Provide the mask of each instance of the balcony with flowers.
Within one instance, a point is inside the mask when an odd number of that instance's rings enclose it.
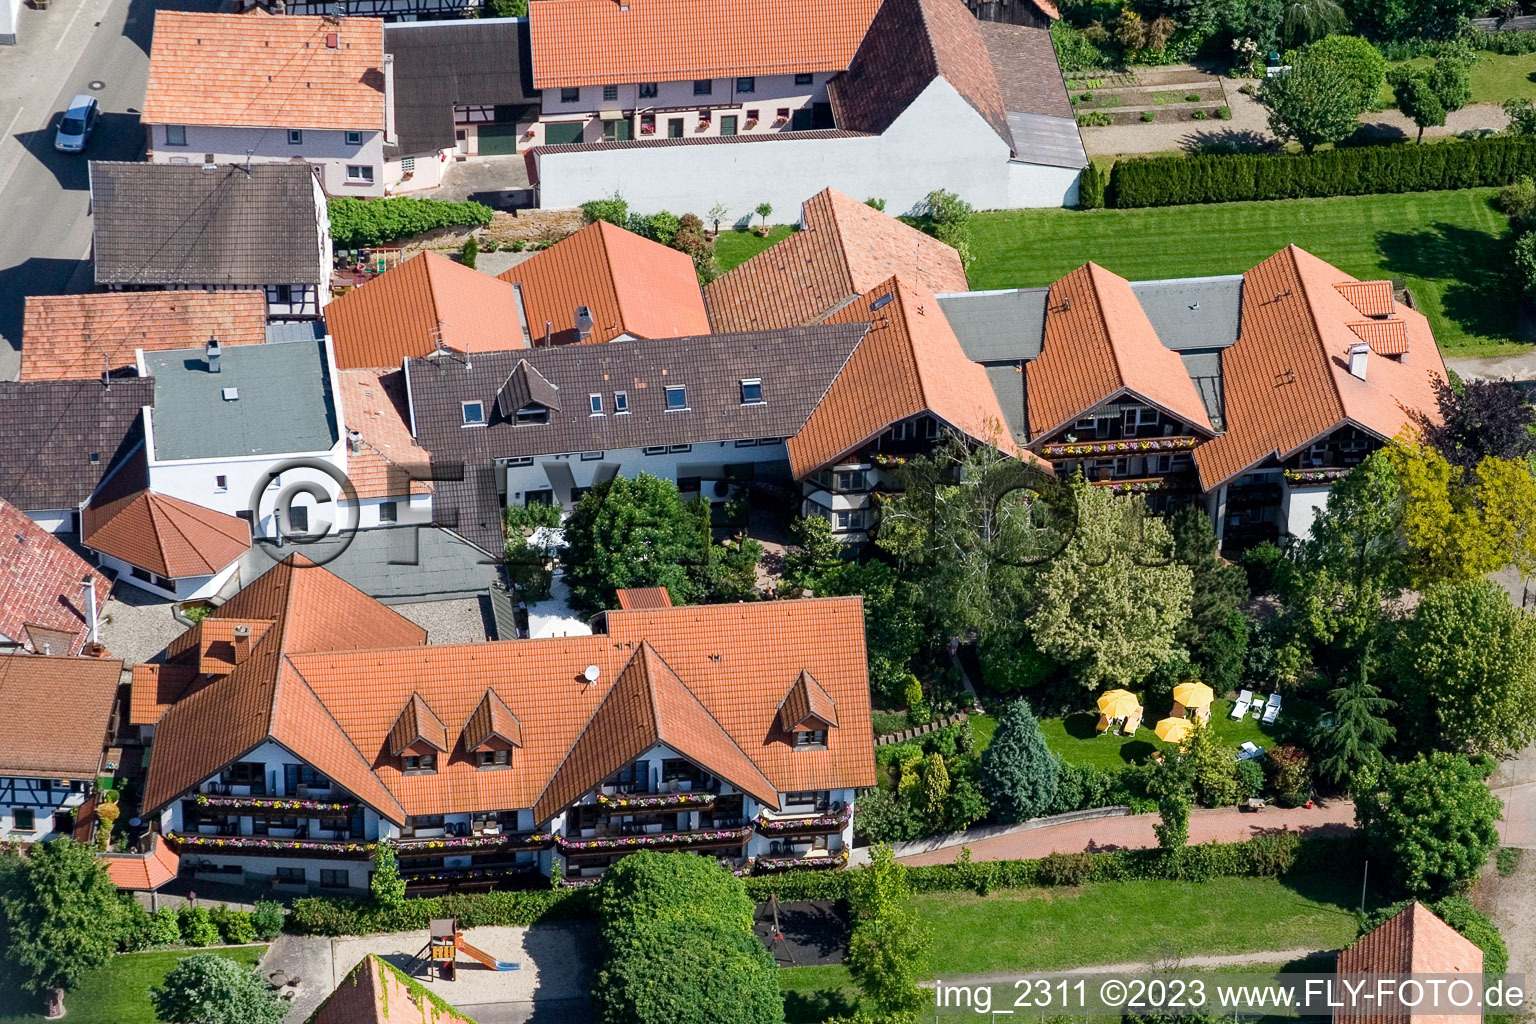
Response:
[[[759,873],[768,873],[787,870],[801,870],[834,869],[846,866],[848,859],[848,851],[845,849],[833,852],[822,850],[813,850],[797,855],[770,855],[756,857],[755,870]]]
[[[282,856],[297,855],[354,859],[365,859],[372,856],[375,846],[373,842],[351,839],[315,839],[291,837],[228,835],[216,833],[188,832],[173,831],[166,836],[179,851],[193,850],[206,853],[248,854]]]
[[[734,827],[645,832],[573,838],[555,836],[554,841],[561,854],[625,852],[638,849],[672,849],[739,846],[745,843],[754,829],[750,823]]]
[[[402,859],[414,856],[440,856],[488,850],[537,850],[547,848],[555,839],[551,832],[534,832],[516,833],[484,833],[462,836],[450,835],[396,839],[393,844]]]
[[[778,836],[802,834],[824,834],[841,832],[851,820],[852,808],[842,805],[827,812],[808,815],[797,815],[777,814],[765,811],[761,812],[752,824],[761,835]]]
[[[212,794],[199,792],[194,797],[197,806],[215,811],[267,812],[287,817],[330,817],[350,815],[357,805],[355,801],[344,799],[329,799]]]
[[[606,811],[615,814],[631,814],[655,811],[661,812],[710,807],[716,802],[718,795],[712,792],[702,791],[698,792],[681,791],[656,794],[643,794],[616,792],[612,793],[604,792],[598,794],[596,803]]]
[[[1160,436],[1158,437],[1128,438],[1090,441],[1068,441],[1043,445],[1040,452],[1048,459],[1076,459],[1109,455],[1127,455],[1153,453],[1163,453],[1193,450],[1201,440],[1193,436]]]

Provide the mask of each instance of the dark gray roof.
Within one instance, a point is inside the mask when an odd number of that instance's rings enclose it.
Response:
[[[561,409],[559,389],[524,359],[519,361],[497,393],[497,411],[504,418],[511,417],[519,410],[532,405],[538,405],[557,412]]]
[[[1185,368],[1195,386],[1213,426],[1218,431],[1224,431],[1224,400],[1222,367],[1220,349],[1214,350],[1184,350],[1179,353]]]
[[[1131,283],[1132,290],[1165,347],[1180,352],[1192,349],[1217,349],[1232,346],[1239,336],[1243,279],[1241,274],[1217,277],[1175,279]]]
[[[200,165],[93,161],[90,165],[92,199],[95,279],[98,285],[245,285],[320,283],[322,272],[313,172],[307,164],[253,164],[249,171],[233,165],[206,170]]]
[[[385,25],[385,50],[394,56],[395,114],[399,153],[406,154],[424,153],[453,147],[455,140],[454,105],[491,105],[529,109],[538,105],[541,93],[534,89],[527,18],[395,23]],[[520,111],[510,110],[497,120],[518,121]]]
[[[1087,167],[1088,160],[1075,119],[1009,111],[1007,118],[1014,141],[1017,162],[1077,169]]]
[[[953,293],[938,296],[940,307],[969,359],[983,363],[1031,360],[1039,356],[1042,347],[1046,305],[1049,288],[1033,288]]]
[[[154,381],[146,378],[115,378],[108,389],[98,380],[58,380],[0,383],[0,437],[4,437],[5,457],[0,459],[0,496],[24,511],[76,508],[90,496],[110,470],[141,442],[140,408],[154,403]]]
[[[298,341],[316,341],[323,340],[325,336],[325,325],[322,320],[270,323],[266,324],[265,339],[267,343],[276,343]]]
[[[209,373],[202,349],[145,352],[144,359],[155,380],[155,406],[152,415],[154,457],[160,460],[269,455],[330,450],[339,438],[336,412],[323,341],[225,347],[220,358],[221,372]],[[223,389],[237,388],[236,398],[226,400]]]
[[[353,586],[386,604],[438,601],[482,596],[500,578],[500,568],[479,549],[443,529],[397,526],[361,530],[342,536],[324,538],[299,546],[289,543],[277,548],[270,539],[257,539],[252,561],[261,568],[298,550]]]

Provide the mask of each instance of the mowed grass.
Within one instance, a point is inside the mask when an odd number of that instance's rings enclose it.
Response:
[[[1536,55],[1502,55],[1479,51],[1468,75],[1473,103],[1489,103],[1502,104],[1506,99],[1517,98],[1536,99]],[[1419,70],[1428,70],[1433,64],[1433,58],[1418,58],[1413,60],[1395,63],[1392,67],[1408,66]],[[1392,103],[1390,87],[1385,87],[1382,94],[1382,102]]]
[[[78,989],[66,995],[67,1020],[74,1024],[155,1024],[156,1018],[149,1001],[149,988],[161,986],[167,973],[183,958],[196,952],[211,952],[253,966],[266,949],[265,944],[207,950],[182,950],[147,952],[115,956],[107,965],[91,973]],[[42,1002],[27,994],[0,987],[0,1024],[32,1024],[43,1021]]]
[[[1510,236],[1506,218],[1492,207],[1492,188],[1457,191],[1087,212],[1061,209],[1001,211],[978,214],[972,221],[977,259],[969,274],[971,287],[977,290],[1047,285],[1090,259],[1131,281],[1241,273],[1293,242],[1357,278],[1405,279],[1447,356],[1490,356],[1527,350],[1516,339],[1516,305],[1508,278]]]
[[[717,236],[715,242],[716,263],[722,273],[731,269],[791,234],[792,228],[787,225],[771,225],[767,238],[758,236],[755,230],[742,230],[724,229]]]
[[[1173,749],[1175,745],[1158,740],[1153,728],[1158,721],[1150,708],[1143,725],[1134,735],[1098,734],[1097,729],[1098,713],[1086,711],[1060,718],[1040,719],[1040,727],[1048,745],[1061,759],[1074,764],[1116,770],[1128,764],[1144,762],[1154,751]],[[1276,742],[1274,727],[1265,725],[1249,716],[1237,721],[1228,717],[1233,704],[1230,699],[1216,699],[1212,705],[1211,727],[1218,743],[1234,748],[1247,740],[1265,748]],[[1299,706],[1289,706],[1282,711],[1284,715],[1307,713]]]

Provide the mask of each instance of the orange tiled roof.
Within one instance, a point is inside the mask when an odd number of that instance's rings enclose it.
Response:
[[[806,723],[815,721],[835,728],[838,724],[836,704],[809,672],[802,672],[786,696],[779,710],[779,728],[789,731],[810,727]]]
[[[428,355],[441,344],[462,353],[525,348],[517,295],[505,283],[436,253],[424,251],[333,301],[325,308],[326,322],[335,346],[337,365],[342,369],[378,367],[398,368],[405,358]]]
[[[245,521],[177,498],[142,490],[98,508],[86,509],[84,545],[165,577],[176,579],[217,574],[241,556],[250,547],[250,529]]]
[[[793,475],[800,479],[877,437],[895,423],[928,411],[960,432],[1008,453],[1035,460],[1015,446],[983,367],[967,359],[933,295],[899,278],[892,278],[826,319],[833,323],[874,323],[799,433],[787,441]]]
[[[0,707],[5,709],[5,742],[0,744],[0,776],[44,777],[60,779],[95,779],[101,769],[111,715],[123,666],[122,661],[87,657],[45,656],[19,653],[0,657]]]
[[[119,890],[140,891],[154,891],[177,877],[179,870],[179,855],[157,834],[152,832],[148,834],[149,852],[142,854],[116,853],[104,853],[98,854],[114,884]]]
[[[1337,970],[1340,975],[1428,975],[1481,974],[1485,958],[1482,950],[1415,900],[1400,913],[1366,935],[1338,955]],[[1336,1013],[1333,1019],[1341,1024],[1360,1024],[1366,1020],[1389,1024],[1451,1024],[1462,1019],[1454,1014],[1439,1014],[1431,1012],[1390,1012],[1390,1007],[1381,1007],[1382,1011],[1369,1014],[1345,1011]]]
[[[1208,436],[1214,433],[1204,405],[1178,354],[1163,345],[1126,280],[1090,262],[1055,282],[1049,291],[1042,353],[1025,370],[1031,437],[1047,437],[1102,403],[1128,392],[1202,429]]]
[[[1390,281],[1379,280],[1360,282],[1354,280],[1334,284],[1335,289],[1353,306],[1363,315],[1369,317],[1386,317],[1392,315],[1396,307],[1392,285]]]
[[[195,665],[181,664],[139,664],[133,666],[130,688],[130,704],[129,723],[136,725],[154,725],[169,707],[196,688],[206,685],[216,677],[200,674]]]
[[[419,990],[395,967],[377,955],[369,954],[352,969],[307,1020],[305,1024],[475,1024],[471,1019],[437,1001],[429,1001],[417,994]]]
[[[1405,323],[1400,320],[1369,320],[1362,322],[1348,324],[1350,330],[1362,341],[1366,342],[1376,354],[1390,356],[1404,355],[1408,352],[1409,347]]]
[[[712,327],[718,332],[774,329],[818,323],[833,309],[898,274],[935,294],[965,290],[969,287],[958,252],[944,243],[829,187],[802,204],[802,229],[715,280],[703,288]]]
[[[0,636],[19,642],[25,639],[28,626],[70,636],[69,650],[53,650],[53,655],[77,654],[87,635],[83,604],[83,578],[93,577],[98,610],[106,603],[112,586],[108,578],[10,503],[0,499]]]
[[[1440,420],[1435,384],[1445,379],[1444,365],[1427,320],[1418,312],[1393,302],[1392,319],[1401,322],[1407,350],[1402,359],[1369,356],[1365,381],[1348,373],[1348,351],[1362,339],[1350,326],[1359,322],[1362,309],[1347,298],[1359,282],[1302,249],[1291,245],[1244,274],[1240,340],[1221,354],[1227,433],[1195,449],[1203,489],[1212,490],[1270,456],[1283,457],[1349,423],[1385,440],[1395,437],[1402,429]]]
[[[462,730],[462,741],[467,751],[475,751],[483,747],[494,738],[498,738],[510,746],[519,747],[523,745],[521,723],[493,689],[488,688]]]
[[[425,703],[419,694],[413,693],[401,711],[389,734],[389,748],[392,755],[398,756],[408,749],[424,743],[446,754],[450,743],[445,725]]]
[[[214,14],[161,10],[156,12],[147,89],[141,119],[145,124],[167,124],[326,129],[385,130],[383,20],[353,16],[337,22],[319,16]]]
[[[427,474],[430,454],[416,443],[408,427],[403,372],[359,368],[339,371],[340,389],[347,428],[360,432],[361,450],[347,454],[347,474],[359,498],[364,499],[433,493],[432,481],[416,478]]]
[[[104,369],[116,372],[135,366],[135,349],[164,350],[200,347],[213,335],[225,346],[264,343],[267,305],[260,290],[208,292],[156,291],[34,296],[26,297],[20,381],[98,378]]]
[[[587,305],[594,319],[590,343],[606,342],[624,334],[642,338],[685,337],[710,333],[709,323],[693,263],[690,256],[600,220],[499,275],[500,279],[520,287],[530,333],[536,346],[543,344],[547,329],[556,345],[576,342],[576,306]],[[559,5],[566,0],[541,0]]]
[[[840,71],[846,68],[881,2],[877,0],[800,0],[792,5],[763,0],[628,0],[622,5],[606,0],[543,0],[529,11],[535,89],[620,83],[683,81],[708,78]]]
[[[621,588],[616,591],[617,602],[620,609],[629,610],[672,607],[670,592],[664,587],[646,587],[644,588]]]

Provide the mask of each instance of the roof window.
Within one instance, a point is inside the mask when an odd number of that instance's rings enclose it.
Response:
[[[741,379],[740,384],[741,404],[746,405],[764,403],[762,381],[753,377],[752,379]]]
[[[614,400],[614,408],[616,416],[629,413],[627,392],[623,391],[616,391],[613,396]]]
[[[876,299],[870,306],[872,312],[878,310],[890,302],[892,298],[892,293],[888,293]]]
[[[603,401],[601,394],[589,394],[590,416],[603,416],[605,413]]]
[[[685,386],[666,386],[666,411],[685,411],[688,407]]]
[[[466,427],[480,427],[486,425],[486,417],[484,403],[480,401],[466,401],[461,403],[462,419],[462,425]]]

